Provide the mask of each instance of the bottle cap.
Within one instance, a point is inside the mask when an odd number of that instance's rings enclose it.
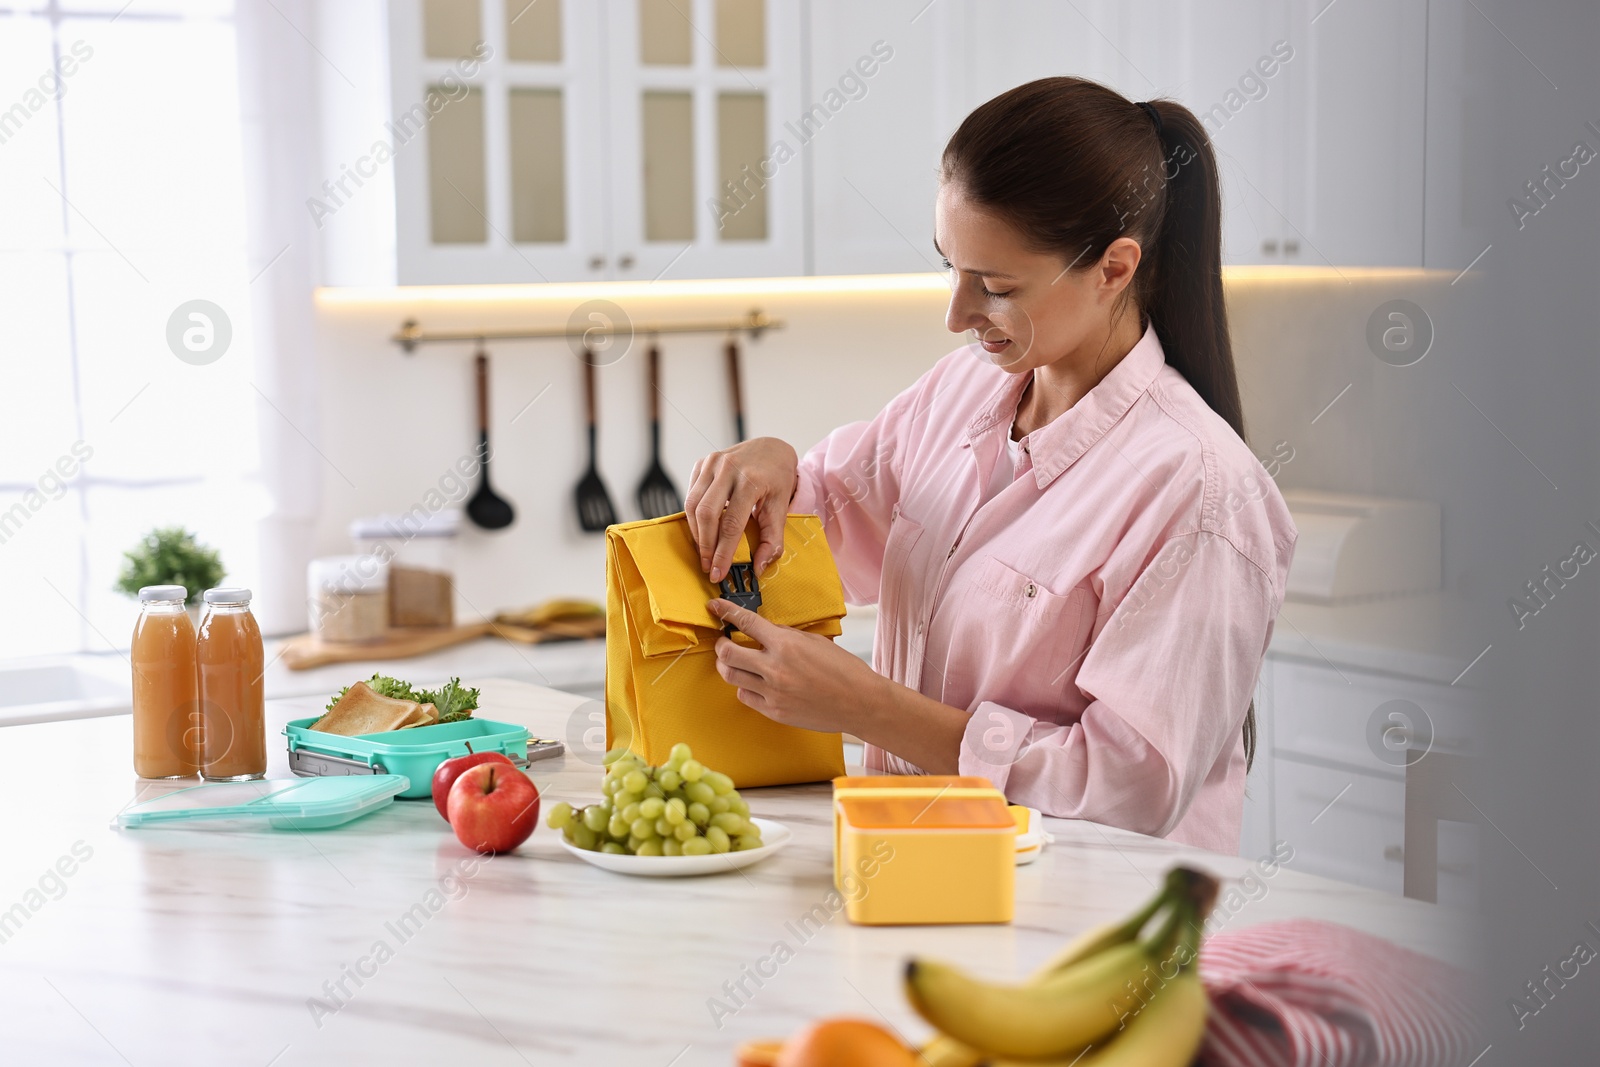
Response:
[[[138,598],[141,603],[156,601],[185,601],[188,595],[185,587],[181,585],[170,584],[168,585],[154,585],[141,587],[138,594]]]
[[[203,595],[204,602],[210,604],[225,603],[229,604],[240,603],[248,603],[251,599],[252,593],[248,588],[232,587],[216,587],[205,591]]]

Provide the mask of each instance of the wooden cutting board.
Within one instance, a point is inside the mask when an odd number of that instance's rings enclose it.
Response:
[[[467,625],[444,628],[390,629],[382,640],[363,643],[337,643],[321,641],[311,634],[304,634],[286,640],[279,654],[281,661],[291,670],[301,670],[337,663],[373,660],[391,660],[423,655],[491,634],[494,623],[481,622]]]
[[[368,643],[335,643],[321,641],[308,633],[285,640],[278,657],[291,670],[302,670],[336,663],[400,659],[427,654],[490,635],[523,644],[535,644],[553,641],[604,638],[605,622],[603,615],[594,618],[551,622],[537,628],[490,622],[483,622],[447,628],[427,629],[418,628],[390,629],[382,640]]]

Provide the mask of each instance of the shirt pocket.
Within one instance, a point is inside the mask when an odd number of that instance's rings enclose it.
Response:
[[[1006,645],[1012,649],[1010,658],[1019,665],[1026,664],[1030,676],[1053,687],[1061,686],[1078,663],[1092,628],[1095,602],[1091,592],[1081,584],[1064,593],[1051,590],[1044,583],[991,556],[982,562],[973,580],[973,590],[993,614],[992,619]]]

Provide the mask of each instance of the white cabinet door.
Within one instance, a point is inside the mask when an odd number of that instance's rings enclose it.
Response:
[[[1398,893],[1403,883],[1405,778],[1404,749],[1418,747],[1460,754],[1477,752],[1483,713],[1480,694],[1473,690],[1269,654],[1262,676],[1271,723],[1269,788],[1272,834],[1294,846],[1295,868]],[[1458,848],[1459,841],[1448,832],[1441,836],[1440,873],[1453,901],[1470,898],[1473,855]]]
[[[623,279],[782,276],[804,272],[803,163],[792,125],[803,120],[800,5],[770,0],[608,0],[603,4],[607,95],[612,277]]]
[[[390,0],[389,17],[396,212],[397,276],[401,284],[581,280],[603,277],[606,253],[604,144],[593,136],[603,125],[599,19],[595,7],[570,0],[543,0],[536,6],[505,0],[447,4],[428,0]]]
[[[1294,39],[1290,7],[1279,0],[1251,0],[1191,13],[1187,33],[1189,55],[1175,97],[1195,113],[1210,136],[1218,162],[1223,210],[1223,262],[1241,264],[1300,262],[1305,250],[1293,222],[1303,209],[1288,178],[1300,134],[1291,118],[1298,104],[1298,90],[1292,73],[1305,62],[1304,42]]]
[[[1424,105],[1427,76],[1428,0],[1344,0],[1322,7],[1314,22],[1305,21],[1305,63],[1290,72],[1302,89],[1293,122],[1305,125],[1295,158],[1296,199],[1305,203],[1304,221],[1296,220],[1311,248],[1301,261],[1361,266],[1419,266],[1423,265],[1425,125]],[[1304,5],[1296,8],[1299,19],[1306,19]]]
[[[933,220],[940,152],[954,127],[934,90],[945,73],[940,4],[928,7],[927,0],[889,0],[868,4],[853,0],[812,0],[807,28],[810,41],[806,106],[823,103],[828,117],[802,131],[813,174],[809,203],[811,226],[810,273],[853,274],[915,272],[939,269],[939,259],[933,247]]]
[[[1274,760],[1277,803],[1275,822],[1277,836],[1294,849],[1294,857],[1287,865],[1292,868],[1396,894],[1403,892],[1404,790],[1403,782],[1302,762],[1281,755]]]

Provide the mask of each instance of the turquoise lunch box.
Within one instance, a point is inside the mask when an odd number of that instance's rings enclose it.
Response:
[[[379,774],[398,774],[409,778],[410,786],[398,795],[407,798],[431,798],[432,776],[439,765],[446,759],[475,752],[500,752],[522,767],[528,760],[529,731],[521,726],[474,717],[451,723],[355,736],[336,735],[309,729],[321,716],[292,720],[283,728],[287,739],[290,770],[301,777]]]

